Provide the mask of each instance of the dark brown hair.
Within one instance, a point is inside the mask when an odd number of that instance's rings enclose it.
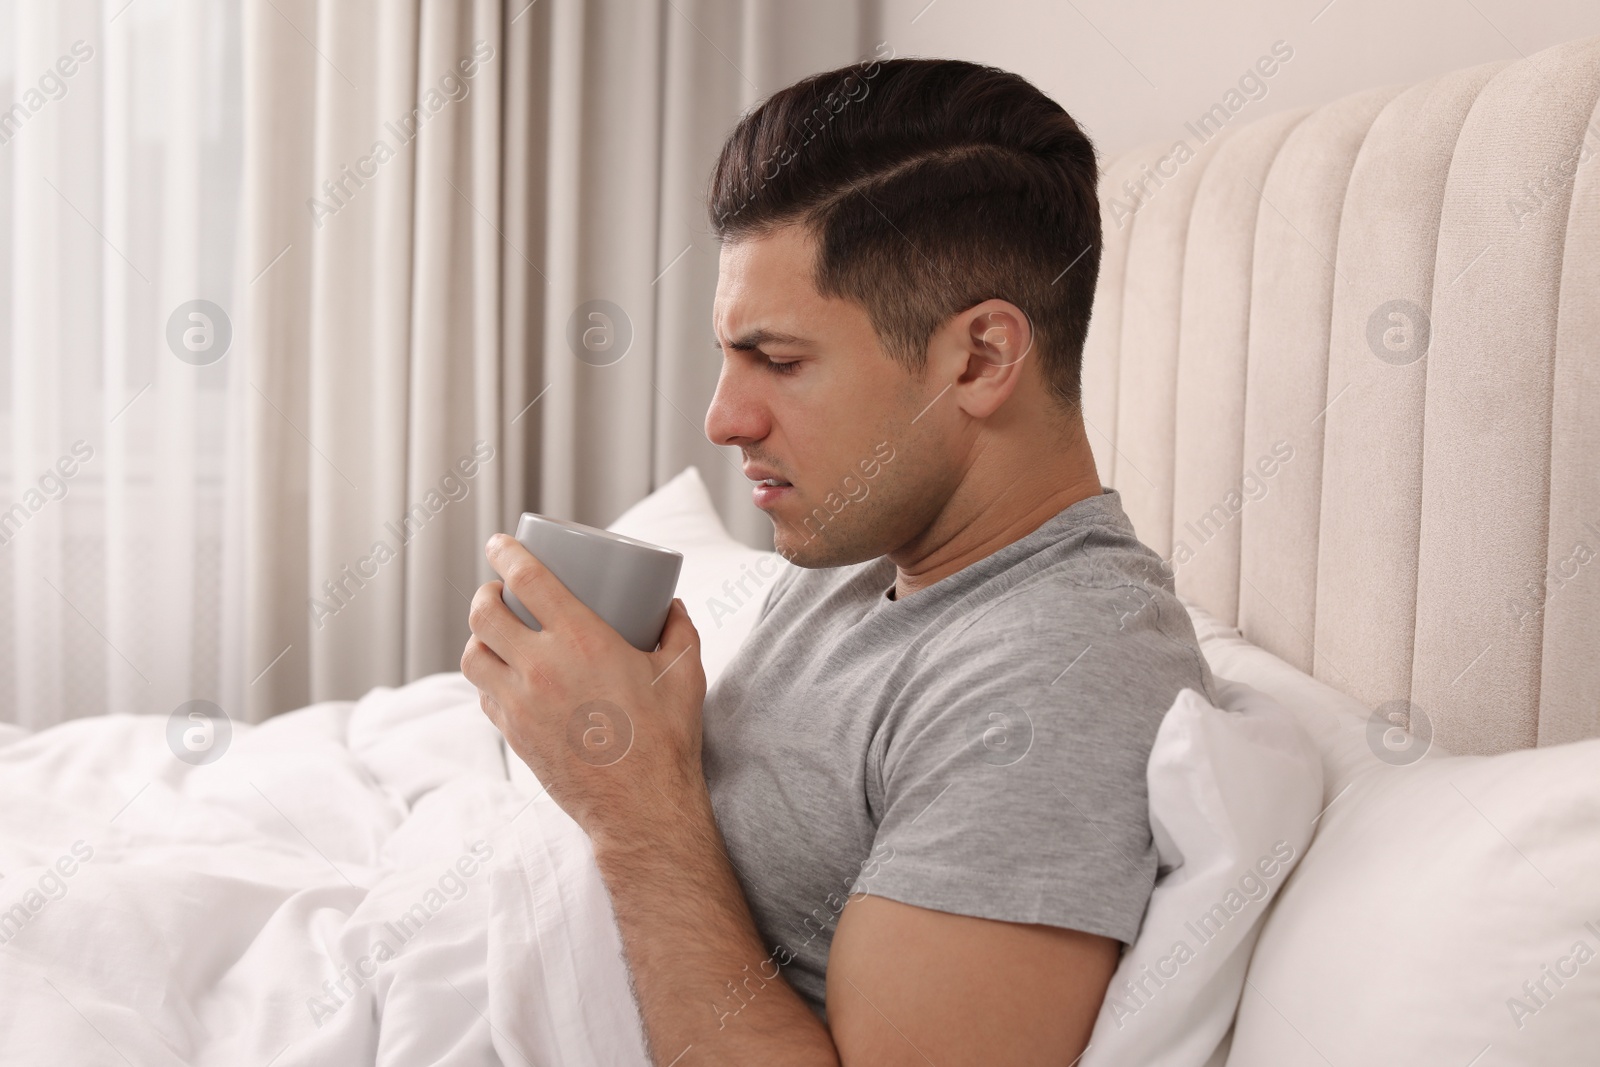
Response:
[[[766,99],[743,117],[725,142],[709,181],[708,206],[713,232],[720,242],[761,235],[799,221],[819,239],[814,285],[822,295],[862,303],[888,355],[915,375],[924,372],[928,339],[952,315],[992,297],[1011,301],[1028,315],[1034,331],[1034,349],[1051,392],[1066,411],[1078,409],[1082,350],[1092,306],[1102,247],[1095,146],[1066,111],[1017,74],[960,60],[903,58],[859,63],[806,78]]]

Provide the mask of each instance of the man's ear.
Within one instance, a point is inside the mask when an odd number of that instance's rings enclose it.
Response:
[[[1033,346],[1034,334],[1030,319],[1021,308],[1005,300],[990,299],[963,311],[952,319],[955,336],[967,362],[956,380],[963,408],[974,417],[986,417],[1004,403],[1021,380],[1024,366]]]

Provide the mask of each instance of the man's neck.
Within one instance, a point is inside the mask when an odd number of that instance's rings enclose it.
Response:
[[[1015,463],[993,462],[974,465],[938,517],[921,536],[888,556],[897,566],[897,579],[890,598],[899,601],[1027,536],[1070,505],[1104,492],[1086,439],[1081,430],[1062,443],[1053,463],[1030,463],[1020,456]],[[1003,459],[990,453],[991,461]]]

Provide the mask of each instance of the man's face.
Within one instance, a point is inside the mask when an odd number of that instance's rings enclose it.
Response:
[[[842,566],[890,553],[927,528],[961,479],[939,429],[947,413],[928,409],[939,389],[910,375],[885,355],[864,308],[854,301],[820,296],[812,285],[815,240],[799,226],[789,226],[766,236],[724,244],[712,322],[725,361],[704,428],[710,441],[742,449],[745,469],[762,469],[793,485],[760,504],[774,523],[775,548],[792,562],[805,567]],[[757,341],[754,349],[738,350],[734,344]]]

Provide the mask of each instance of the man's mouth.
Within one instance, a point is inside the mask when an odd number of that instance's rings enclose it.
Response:
[[[752,499],[756,506],[763,509],[773,506],[794,489],[793,485],[779,479],[764,479],[753,484],[752,489]]]

